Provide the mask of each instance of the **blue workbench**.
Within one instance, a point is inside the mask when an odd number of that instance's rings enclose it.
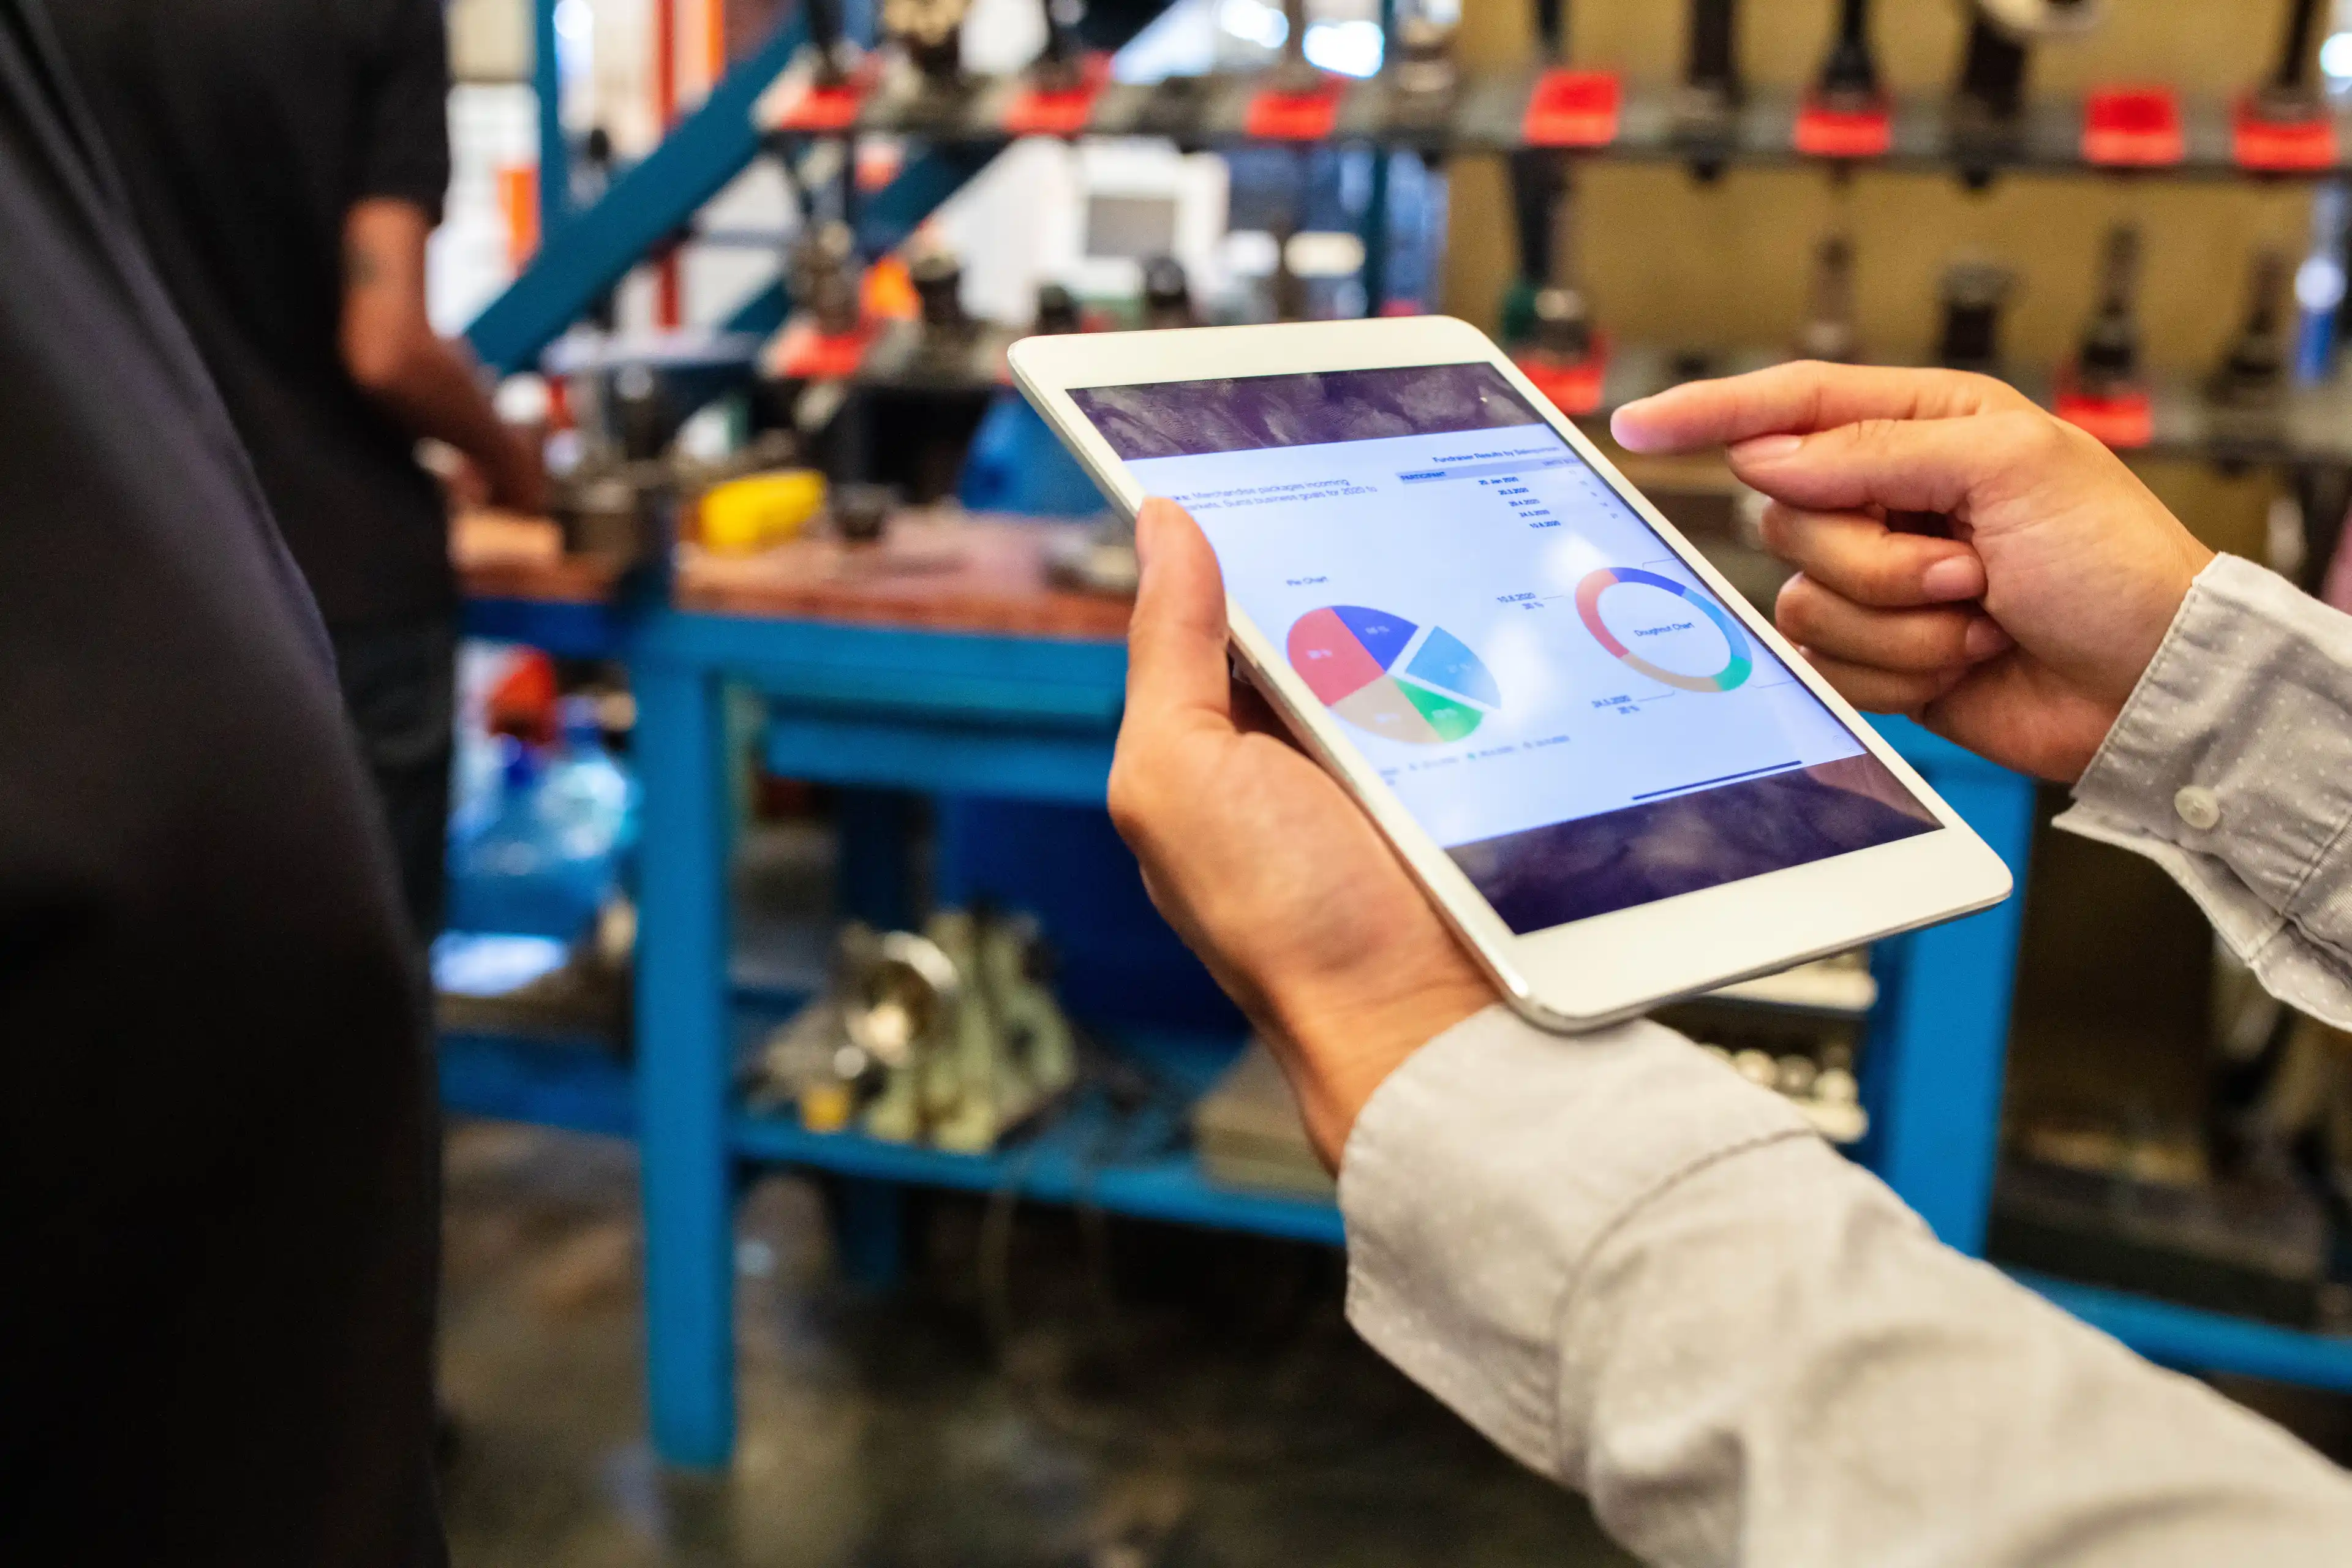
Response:
[[[735,1092],[742,1026],[727,972],[731,825],[723,688],[747,686],[766,704],[765,763],[777,774],[864,790],[1100,805],[1123,699],[1126,651],[1118,643],[930,632],[649,609],[593,626],[578,612],[506,602],[472,607],[476,629],[623,658],[632,671],[639,714],[635,752],[643,786],[635,1114],[644,1168],[650,1406],[656,1448],[670,1463],[724,1466],[734,1444],[732,1208],[741,1173],[764,1162],[834,1173],[885,1231],[888,1194],[904,1184],[997,1192],[1143,1216],[1330,1243],[1343,1239],[1338,1213],[1328,1202],[1232,1192],[1204,1181],[1176,1129],[1141,1136],[1087,1105],[1018,1149],[982,1157],[885,1144],[855,1133],[811,1134],[784,1116],[747,1111]],[[1873,960],[1881,999],[1868,1022],[1862,1079],[1873,1131],[1857,1152],[1957,1247],[1980,1252],[1990,1209],[2021,899],[1877,947]],[[2047,1284],[2063,1304],[2169,1363],[2352,1388],[2352,1345],[2108,1292]],[[1902,721],[1886,721],[1889,738],[2022,877],[2033,824],[2033,786]],[[459,1100],[565,1105],[572,1124],[612,1123],[614,1112],[582,1113],[522,1061],[474,1052],[454,1069],[477,1089]],[[1195,1079],[1217,1058],[1192,1049]]]

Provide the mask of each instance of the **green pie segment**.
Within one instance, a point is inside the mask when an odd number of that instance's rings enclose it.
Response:
[[[1383,676],[1331,705],[1334,711],[1349,722],[1375,734],[1407,743],[1435,744],[1464,739],[1477,729],[1483,715],[1473,708],[1406,679]]]
[[[1398,682],[1407,699],[1426,721],[1442,741],[1451,742],[1465,738],[1478,727],[1482,716],[1479,710],[1404,679]]]

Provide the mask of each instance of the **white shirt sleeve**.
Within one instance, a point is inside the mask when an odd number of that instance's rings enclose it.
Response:
[[[2154,1368],[1989,1268],[1943,1247],[1885,1187],[1815,1139],[1790,1108],[1666,1029],[1643,1023],[1579,1039],[1555,1038],[1494,1007],[1438,1038],[1391,1076],[1363,1110],[1347,1148],[1340,1189],[1350,1244],[1349,1317],[1368,1341],[1526,1465],[1591,1495],[1602,1523],[1636,1552],[1663,1564],[1808,1568],[1900,1563],[1913,1568],[2260,1563],[2268,1568],[2352,1563],[2352,1480],[2277,1429],[2190,1381]],[[2352,621],[2246,562],[2222,557],[2203,573],[2058,825],[2148,855],[2179,879],[2273,994],[2339,1028],[2352,1018]]]
[[[2141,853],[2164,867],[2195,899],[2222,938],[2276,997],[2333,1026],[2352,1029],[2352,618],[2301,593],[2278,576],[2238,557],[2221,556],[2198,577],[2166,638],[2055,826]]]
[[[1577,1039],[1549,1036],[1496,1006],[1438,1037],[1389,1078],[1362,1111],[1347,1147],[1339,1187],[1349,1243],[1349,1319],[1370,1343],[1524,1464],[1590,1495],[1603,1526],[1644,1559],[1678,1567],[1814,1568],[1900,1563],[1908,1568],[2206,1568],[2221,1563],[2307,1568],[2352,1563],[2352,1481],[2283,1432],[2189,1380],[2155,1368],[1989,1268],[1942,1247],[1884,1185],[1819,1141],[1788,1105],[1667,1029],[1645,1022]]]

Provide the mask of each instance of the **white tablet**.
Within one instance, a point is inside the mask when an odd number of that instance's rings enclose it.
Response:
[[[1221,559],[1233,647],[1256,683],[1364,807],[1519,1012],[1554,1028],[1596,1027],[1657,1004],[1999,902],[2012,886],[2003,863],[1479,331],[1452,318],[1411,318],[1030,338],[1011,351],[1018,384],[1114,501],[1130,515],[1149,495],[1174,498],[1196,517]]]

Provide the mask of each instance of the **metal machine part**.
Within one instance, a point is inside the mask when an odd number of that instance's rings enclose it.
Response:
[[[1738,58],[1738,0],[1690,0],[1685,79],[1675,108],[1677,138],[1693,151],[1693,171],[1705,180],[1719,175],[1736,133],[1736,117],[1746,97]]]
[[[1051,965],[1034,922],[982,911],[949,911],[933,916],[921,933],[847,926],[840,940],[830,994],[771,1037],[755,1069],[751,1097],[758,1104],[794,1103],[812,1131],[836,1131],[858,1123],[875,1138],[967,1152],[984,1151],[1071,1086],[1077,1075],[1074,1036],[1046,983]]]
[[[1862,111],[1875,106],[1883,100],[1880,80],[1869,37],[1869,0],[1841,0],[1837,35],[1818,78],[1817,92],[1823,106],[1834,111]]]
[[[1045,46],[1031,73],[1035,86],[1045,91],[1070,91],[1083,85],[1085,78],[1085,55],[1076,31],[1085,13],[1084,0],[1041,0],[1047,29]]]
[[[1163,255],[1150,258],[1143,267],[1143,326],[1155,330],[1190,327],[1197,323],[1189,281],[1181,263],[1175,257]]]
[[[672,491],[668,470],[660,464],[593,459],[551,481],[551,510],[561,531],[566,554],[635,561],[649,558],[659,531],[656,523]]]
[[[1279,60],[1267,79],[1268,89],[1284,95],[1306,95],[1323,89],[1327,79],[1305,56],[1305,39],[1308,25],[1305,0],[1284,0],[1283,7],[1286,28]]]
[[[1982,261],[1962,261],[1947,268],[1940,285],[1942,321],[1937,361],[1947,367],[1998,375],[2000,365],[1999,338],[2001,311],[2016,289],[2016,275],[2006,268]]]
[[[906,931],[845,937],[839,987],[842,1026],[849,1040],[887,1069],[906,1067],[927,1043],[936,1040],[961,997],[963,981],[951,959],[930,938]]]
[[[2323,111],[2322,97],[2313,79],[2318,0],[2292,0],[2280,57],[2270,80],[2255,96],[2252,106],[2257,113],[2273,122],[2296,123],[2314,119]]]
[[[1738,65],[1738,0],[1692,0],[1686,42],[1685,91],[1724,110],[1737,108],[1744,100],[1744,82]]]
[[[1816,248],[1808,315],[1797,336],[1795,350],[1801,357],[1834,363],[1854,363],[1861,358],[1855,321],[1853,247],[1850,238],[1842,234],[1826,237]]]
[[[932,90],[960,87],[963,74],[961,47],[961,32],[970,7],[970,0],[882,0],[881,23],[884,32],[898,45]]]
[[[1589,307],[1581,291],[1570,287],[1550,286],[1538,291],[1532,303],[1535,326],[1534,346],[1545,355],[1569,364],[1583,360],[1591,353],[1593,334]]]
[[[1443,114],[1450,108],[1459,85],[1459,74],[1453,53],[1457,26],[1416,14],[1400,21],[1397,30],[1397,58],[1391,68],[1398,110],[1409,118],[1425,118]]]
[[[950,251],[934,248],[917,257],[909,265],[909,278],[919,302],[919,321],[926,342],[967,339],[975,324],[961,300],[963,273],[961,259]]]
[[[1065,285],[1050,281],[1039,286],[1032,330],[1038,334],[1059,334],[1079,331],[1082,327],[1081,311],[1076,299]]]
[[[827,336],[844,336],[857,330],[862,315],[854,232],[847,224],[836,220],[811,226],[795,241],[787,260],[787,279],[793,300],[810,314],[818,331]]]
[[[2031,43],[2039,38],[2083,33],[2103,18],[2105,0],[1969,0],[1972,17],[1965,50],[1957,107],[1963,132],[1971,126],[1982,131],[2011,125],[2021,114]]]
[[[861,545],[877,544],[886,535],[889,520],[898,504],[898,494],[894,487],[876,484],[850,483],[833,488],[828,509],[834,534],[847,544]]]
[[[813,79],[815,86],[826,89],[837,88],[847,82],[854,61],[855,47],[847,41],[842,17],[842,0],[807,0],[805,10],[810,44],[814,64]]]
[[[2284,391],[2289,347],[2287,341],[2289,264],[2284,253],[2267,247],[2256,252],[2251,269],[2246,318],[2209,383],[2209,394],[2219,405],[2246,411],[2265,411],[2276,407]]]
[[[2087,397],[2111,396],[2135,384],[2139,371],[2140,342],[2137,317],[2137,299],[2141,260],[2141,238],[2136,227],[2126,223],[2110,228],[2103,250],[2099,302],[2081,341],[2077,363],[2078,390]]]

